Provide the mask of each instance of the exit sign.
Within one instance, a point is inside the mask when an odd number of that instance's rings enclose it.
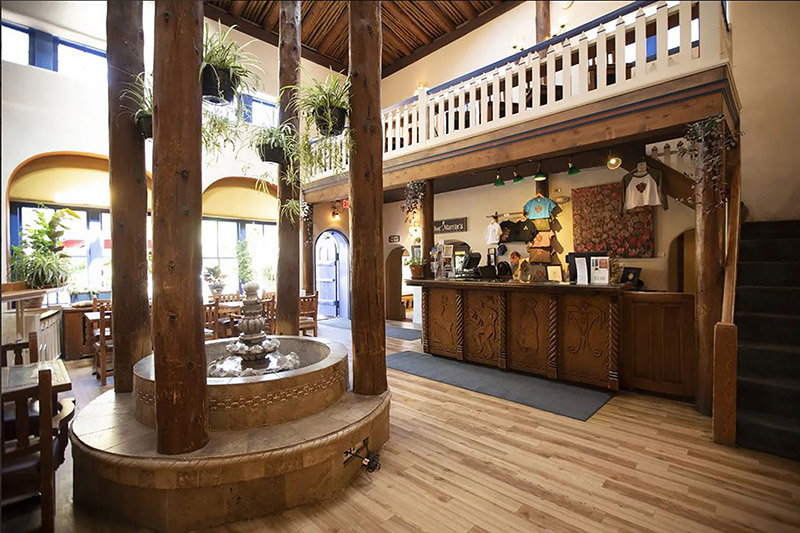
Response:
[[[349,209],[350,205],[350,203],[349,198],[346,198],[342,200],[342,208],[345,209]]]

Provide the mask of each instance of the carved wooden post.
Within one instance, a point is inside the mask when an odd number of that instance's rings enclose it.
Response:
[[[202,1],[157,0],[155,18],[154,99],[153,276],[153,316],[156,404],[157,450],[164,454],[186,453],[203,447],[208,442],[208,430],[201,274],[202,168],[201,135],[201,92],[199,77],[202,49],[203,14]]]
[[[112,225],[112,242],[117,243],[112,248],[112,290],[115,306],[112,317],[115,358],[114,387],[116,392],[132,392],[133,364],[152,352],[150,332],[150,313],[147,289],[147,238],[146,229],[147,207],[147,181],[145,163],[144,140],[132,118],[132,113],[123,107],[120,95],[128,83],[133,83],[137,74],[144,71],[143,54],[142,0],[108,2],[107,17],[108,101],[109,113],[109,177]]]
[[[550,294],[548,304],[548,337],[547,360],[547,375],[549,379],[557,379],[558,337],[558,297],[554,294]]]
[[[314,279],[314,254],[313,231],[313,206],[308,204],[309,216],[303,219],[301,226],[302,258],[302,287],[307,295],[313,294],[315,290]]]
[[[536,26],[536,44],[540,43],[548,39],[551,33],[550,18],[550,0],[538,0],[535,2],[536,12],[536,18],[535,22]]]
[[[382,38],[381,29],[381,6],[378,0],[349,2],[349,72],[351,79],[351,123],[354,146],[350,161],[350,183],[351,281],[352,303],[351,307],[354,378],[354,393],[371,395],[382,394],[387,388],[385,353],[385,305],[383,248],[382,244],[383,226],[382,131],[380,100]]]
[[[279,171],[281,178],[278,184],[278,196],[281,209],[278,222],[278,235],[279,245],[276,286],[276,332],[280,335],[297,335],[299,328],[299,272],[300,268],[299,253],[299,220],[293,221],[282,213],[282,208],[287,201],[299,199],[299,189],[291,184],[287,184],[283,178],[287,172],[287,162],[284,162]],[[300,80],[299,68],[301,47],[300,18],[300,1],[296,0],[280,1],[279,38],[279,84],[280,88],[299,85]],[[291,91],[282,91],[279,105],[279,123],[289,122],[299,129],[299,119],[296,108],[290,105]],[[291,171],[296,173],[299,169],[295,168]],[[297,165],[295,161],[288,164]]]
[[[719,221],[716,192],[710,180],[704,177],[695,184],[696,238],[696,298],[695,311],[697,327],[697,398],[696,403],[698,411],[706,415],[712,415],[713,361],[713,335],[714,325],[720,320],[721,312],[722,271],[720,257],[718,226]],[[724,154],[721,168],[725,168]]]
[[[425,180],[423,196],[421,203],[421,215],[420,219],[421,233],[421,246],[423,258],[427,259],[430,253],[430,249],[434,246],[434,189],[432,180]],[[426,264],[424,268],[425,277],[432,277],[432,273],[430,264]]]

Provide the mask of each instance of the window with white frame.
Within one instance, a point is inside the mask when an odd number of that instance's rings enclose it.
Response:
[[[30,39],[30,33],[4,24],[2,26],[2,61],[6,61],[24,65],[29,65]]]

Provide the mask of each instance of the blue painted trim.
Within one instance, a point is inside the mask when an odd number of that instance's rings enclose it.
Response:
[[[88,53],[101,57],[106,58],[106,51],[87,45],[66,39],[58,37],[54,37],[54,41],[56,45],[61,44]]]
[[[10,246],[17,246],[20,244],[21,236],[21,210],[22,206],[18,205],[13,205],[16,203],[12,202],[10,204],[9,222],[10,242]]]
[[[30,65],[35,66],[49,70],[56,70],[57,61],[56,52],[56,48],[53,35],[36,29],[31,29],[31,49],[29,59]]]

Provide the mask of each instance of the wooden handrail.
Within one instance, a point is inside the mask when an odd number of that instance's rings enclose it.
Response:
[[[730,186],[729,210],[727,224],[727,239],[724,272],[724,283],[721,321],[716,324],[714,329],[713,356],[713,404],[712,431],[714,441],[725,445],[736,446],[736,421],[738,354],[738,332],[733,320],[735,308],[737,269],[741,220],[741,167],[738,160],[734,162]]]

